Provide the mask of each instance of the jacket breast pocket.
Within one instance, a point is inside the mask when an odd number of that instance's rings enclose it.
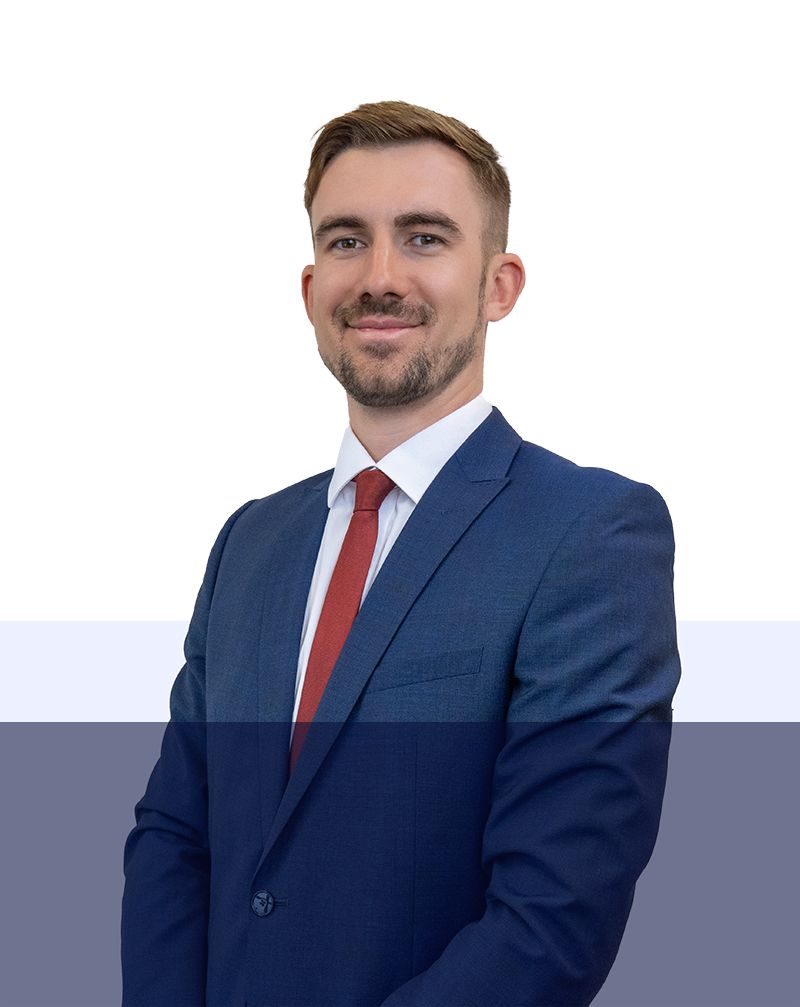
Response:
[[[371,694],[425,683],[447,685],[450,680],[463,679],[476,675],[480,671],[483,647],[476,647],[404,659],[390,657],[379,663],[369,681],[367,691]]]

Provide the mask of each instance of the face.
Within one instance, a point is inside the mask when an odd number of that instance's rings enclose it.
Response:
[[[302,287],[307,313],[314,327],[320,356],[351,397],[364,406],[401,406],[435,397],[455,382],[481,388],[486,325],[485,296],[487,268],[481,241],[484,224],[484,203],[474,183],[468,163],[457,152],[436,141],[422,141],[380,149],[346,150],[333,160],[324,173],[310,210],[316,262],[303,271]]]

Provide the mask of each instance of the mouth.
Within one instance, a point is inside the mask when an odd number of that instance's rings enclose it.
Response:
[[[411,323],[395,318],[368,318],[348,326],[356,331],[362,336],[368,338],[389,339],[397,337],[420,326],[420,323]]]

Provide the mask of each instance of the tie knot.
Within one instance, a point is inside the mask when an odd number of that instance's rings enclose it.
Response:
[[[356,498],[354,511],[361,511],[366,510],[377,511],[385,498],[396,484],[384,473],[377,469],[365,469],[355,477],[356,489]]]

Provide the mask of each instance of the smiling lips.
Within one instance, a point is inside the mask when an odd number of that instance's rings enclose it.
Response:
[[[413,323],[407,322],[402,319],[382,316],[383,317],[370,317],[362,319],[350,326],[365,335],[375,335],[379,333],[379,337],[388,337],[418,326],[421,323]]]

